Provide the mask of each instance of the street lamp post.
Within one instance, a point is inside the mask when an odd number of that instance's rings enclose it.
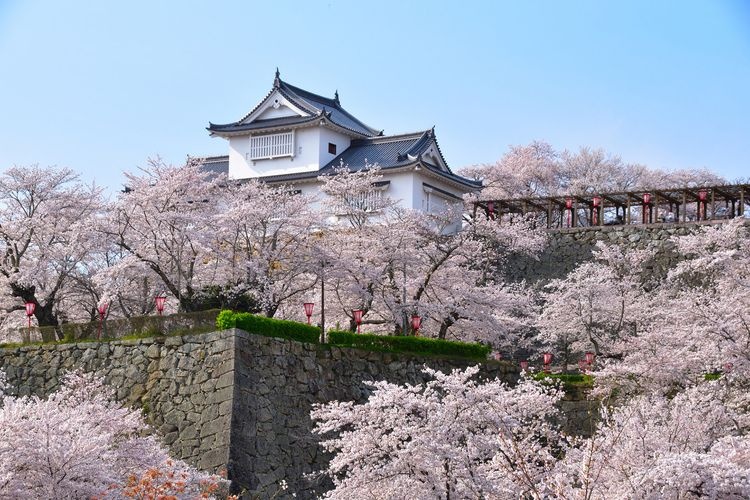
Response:
[[[108,303],[103,303],[99,305],[97,309],[99,314],[100,320],[97,338],[100,340],[103,327],[103,323],[108,307]]]
[[[572,227],[572,218],[573,198],[568,196],[565,200],[565,204],[566,210],[568,214],[568,227]]]
[[[313,313],[314,303],[310,303],[308,302],[303,304],[304,309],[308,324],[309,326],[311,323],[311,317]]]
[[[27,316],[28,322],[28,336],[30,342],[31,340],[31,318],[34,314],[36,306],[36,302],[30,302],[30,301],[25,303],[25,312]]]
[[[353,318],[357,326],[357,332],[359,335],[360,331],[360,326],[362,322],[363,310],[359,309],[357,310],[353,310],[352,312]]]

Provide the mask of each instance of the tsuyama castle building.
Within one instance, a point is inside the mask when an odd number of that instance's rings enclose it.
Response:
[[[452,173],[440,150],[433,128],[415,133],[388,136],[359,120],[342,107],[337,92],[329,99],[289,84],[281,79],[277,69],[271,90],[255,107],[236,122],[225,124],[208,123],[210,135],[228,140],[228,156],[202,158],[204,168],[237,179],[256,178],[266,183],[290,185],[304,193],[316,194],[319,190],[318,176],[333,173],[334,168],[342,164],[354,172],[376,163],[380,168],[385,181],[379,184],[386,194],[405,207],[433,212],[441,210],[447,203],[460,200],[463,194],[478,190],[482,184]]]

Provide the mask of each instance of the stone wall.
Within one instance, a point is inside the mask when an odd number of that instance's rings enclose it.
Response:
[[[617,226],[611,226],[549,230],[549,245],[537,260],[526,257],[512,257],[508,262],[505,273],[509,279],[516,281],[524,279],[528,282],[546,281],[556,278],[562,278],[580,264],[592,259],[592,252],[598,240],[618,245],[626,249],[654,249],[656,258],[647,264],[647,279],[660,279],[678,260],[671,237],[690,234],[704,226],[718,223],[710,222]]]
[[[309,414],[313,404],[335,400],[364,402],[370,393],[365,381],[385,380],[397,383],[419,383],[427,379],[421,370],[424,365],[443,371],[475,365],[472,361],[428,358],[399,354],[391,354],[286,341],[237,331],[236,380],[229,473],[240,486],[265,498],[275,492],[275,483],[284,478],[300,498],[315,498],[331,485],[323,478],[304,479],[304,475],[322,469],[330,458],[320,448],[311,432],[312,424]],[[482,363],[479,375],[514,382],[518,375],[516,368],[508,363],[492,362]]]
[[[46,396],[58,386],[60,376],[66,371],[77,367],[100,374],[116,391],[118,400],[143,409],[174,455],[205,470],[216,471],[226,468],[235,490],[254,494],[253,498],[269,498],[278,492],[278,482],[284,478],[298,498],[315,498],[331,486],[327,478],[310,475],[324,468],[330,457],[318,446],[309,415],[312,405],[336,400],[364,402],[370,393],[367,381],[386,380],[396,383],[420,383],[428,378],[420,371],[424,365],[443,371],[475,365],[472,361],[375,352],[304,343],[255,335],[239,330],[227,330],[207,334],[96,343],[56,344],[0,349],[0,368],[6,372],[12,394]],[[573,394],[561,406],[568,415],[562,422],[567,429],[586,432],[586,426],[587,410]],[[480,376],[515,382],[518,376],[517,368],[505,362],[488,361],[481,364]]]
[[[79,368],[102,375],[106,383],[116,389],[117,399],[129,405],[143,409],[152,425],[159,430],[174,456],[185,460],[205,470],[216,471],[226,466],[228,459],[234,367],[234,332],[217,332],[203,335],[114,341],[101,343],[54,344],[0,349],[0,369],[6,371],[10,394],[46,396],[58,387],[60,376],[70,369]]]

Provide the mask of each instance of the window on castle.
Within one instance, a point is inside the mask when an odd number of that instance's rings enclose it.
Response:
[[[294,156],[294,131],[284,133],[254,136],[250,136],[250,159],[254,160],[265,159],[271,159],[276,157],[289,156]]]
[[[337,148],[336,144],[332,143],[328,143],[328,153],[331,154],[336,155],[337,153]]]

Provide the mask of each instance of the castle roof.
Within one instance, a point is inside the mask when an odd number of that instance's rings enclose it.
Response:
[[[225,124],[215,124],[210,122],[207,130],[216,135],[233,135],[239,132],[249,132],[254,130],[300,126],[310,123],[321,118],[348,132],[356,137],[369,137],[382,135],[382,130],[377,130],[368,126],[344,109],[340,104],[337,90],[333,98],[325,97],[294,86],[280,79],[277,69],[273,87],[260,103],[238,121]],[[268,119],[249,119],[276,93],[280,94],[303,112],[307,116],[290,116]]]

